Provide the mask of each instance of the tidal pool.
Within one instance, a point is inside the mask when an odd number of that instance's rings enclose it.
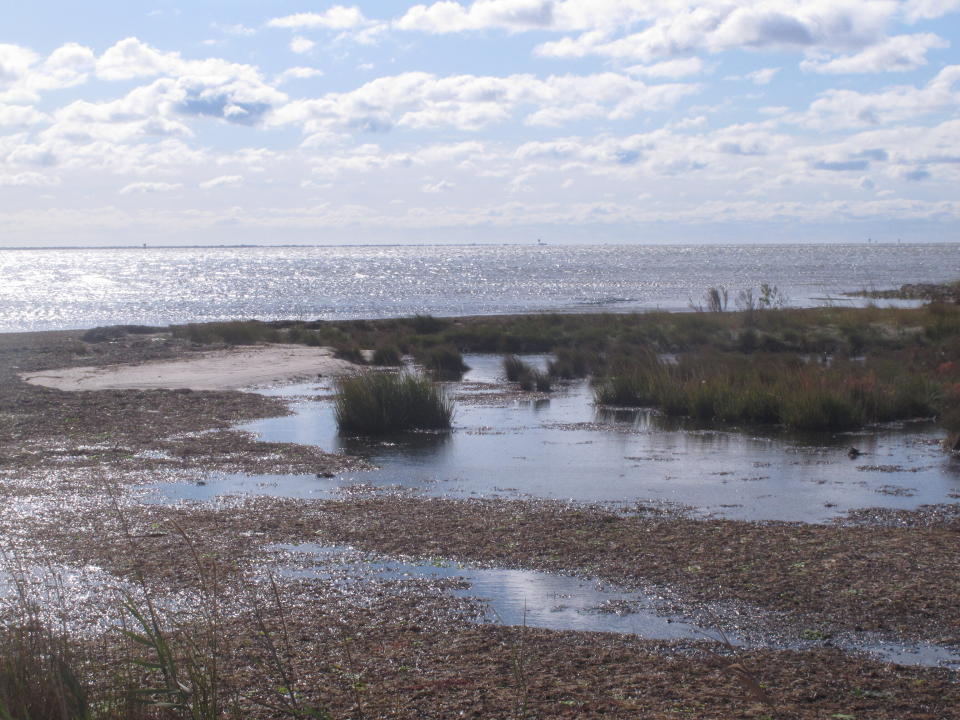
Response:
[[[844,515],[848,510],[869,507],[909,509],[922,505],[955,501],[960,489],[960,462],[940,451],[938,430],[927,423],[910,423],[832,435],[800,436],[774,432],[691,428],[642,410],[612,410],[594,407],[589,386],[583,381],[560,386],[547,398],[493,397],[502,381],[499,356],[477,355],[465,358],[471,369],[460,383],[450,384],[449,391],[460,396],[452,432],[415,434],[376,440],[342,437],[338,434],[329,397],[331,386],[323,381],[264,390],[268,394],[295,398],[293,415],[267,419],[237,426],[267,441],[312,444],[329,451],[361,455],[380,467],[376,470],[348,473],[335,477],[213,475],[203,487],[172,484],[155,487],[159,500],[208,499],[224,494],[246,493],[321,498],[353,484],[406,488],[444,497],[532,497],[633,506],[636,502],[675,507],[700,515],[735,519],[821,522]],[[852,445],[863,453],[852,459],[846,454]],[[546,358],[536,355],[526,360],[542,365]]]
[[[656,592],[629,591],[611,584],[551,573],[521,569],[483,568],[440,560],[416,563],[363,553],[348,547],[305,543],[276,545],[272,547],[311,559],[305,564],[288,564],[281,572],[286,577],[317,578],[355,586],[377,579],[393,580],[418,579],[457,581],[447,592],[460,597],[481,599],[485,612],[475,620],[509,626],[537,627],[549,629],[621,633],[657,640],[694,640],[725,641],[734,646],[801,649],[816,646],[819,642],[799,639],[772,640],[761,633],[731,631],[728,614],[721,610],[715,615],[718,624],[725,626],[723,634],[716,628],[666,610],[669,600]],[[832,640],[830,644],[845,651],[863,653],[894,664],[960,668],[960,651],[928,643],[900,643],[869,633],[850,633]],[[750,612],[740,618],[741,623],[750,624]],[[702,616],[711,617],[712,608]]]

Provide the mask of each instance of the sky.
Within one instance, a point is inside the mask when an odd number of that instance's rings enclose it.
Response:
[[[419,4],[397,0],[351,4],[285,0],[158,0],[149,2],[6,1],[0,9],[0,246],[521,242],[576,243],[960,241],[960,0],[444,0]]]

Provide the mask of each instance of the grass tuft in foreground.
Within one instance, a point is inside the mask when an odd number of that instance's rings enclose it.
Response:
[[[383,434],[419,429],[450,429],[454,407],[444,391],[427,378],[409,373],[392,374],[371,372],[338,380],[336,385],[337,393],[334,403],[336,420],[340,431],[364,434]]]

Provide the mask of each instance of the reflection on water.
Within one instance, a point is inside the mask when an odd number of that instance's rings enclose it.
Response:
[[[463,580],[469,585],[450,590],[454,595],[483,599],[486,607],[485,621],[507,625],[634,634],[653,639],[694,639],[715,638],[715,634],[692,623],[660,615],[654,610],[657,599],[638,592],[629,592],[610,585],[566,576],[527,570],[487,568],[475,568],[454,563],[439,562],[420,564],[381,558],[373,559],[349,549],[308,543],[297,545],[278,545],[279,549],[316,555],[317,563],[304,569],[288,569],[283,573],[288,576],[320,577],[354,583],[373,576],[386,579],[422,578]]]
[[[171,487],[164,489],[165,497],[206,497],[225,492],[253,492],[304,497],[322,495],[342,486],[358,483],[415,488],[434,495],[536,497],[595,502],[671,504],[716,517],[817,522],[839,516],[851,509],[867,507],[914,508],[922,504],[948,502],[960,489],[958,462],[939,451],[937,429],[921,424],[826,436],[775,435],[716,429],[690,429],[646,411],[596,409],[588,386],[582,382],[563,387],[548,399],[504,401],[500,406],[465,400],[457,406],[454,432],[413,434],[377,440],[339,437],[329,401],[302,399],[294,404],[294,415],[258,421],[240,426],[268,441],[313,444],[332,452],[346,452],[368,458],[381,469],[346,474],[330,480],[299,476],[249,478],[241,476],[213,477],[204,488]],[[465,385],[471,392],[500,378],[500,357],[470,355]],[[293,397],[328,394],[329,386],[312,384],[275,389],[269,392]],[[853,460],[846,453],[854,445],[864,453]],[[532,358],[542,366],[544,357]]]
[[[319,578],[355,586],[374,579],[424,579],[457,580],[467,584],[447,590],[457,596],[475,598],[484,601],[485,613],[479,620],[503,625],[628,634],[655,640],[718,640],[722,637],[715,628],[699,625],[688,618],[669,615],[661,611],[665,599],[655,595],[628,591],[611,584],[537,571],[494,568],[478,568],[450,562],[413,563],[373,556],[347,548],[310,543],[273,546],[279,549],[310,556],[313,561],[304,566],[284,568],[283,574],[289,577]],[[903,665],[960,667],[960,653],[945,647],[924,643],[895,643],[870,633],[854,633],[836,641],[835,646],[847,651],[867,653],[883,660]],[[751,647],[792,648],[808,647],[816,643],[797,641],[784,644],[753,637],[747,639],[725,628],[724,635],[732,645]]]

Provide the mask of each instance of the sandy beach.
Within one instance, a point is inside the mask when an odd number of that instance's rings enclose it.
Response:
[[[334,357],[331,349],[281,344],[233,348],[205,352],[197,356],[135,364],[122,364],[103,366],[83,366],[23,373],[19,377],[31,384],[67,391],[124,390],[131,389],[181,389],[219,391],[232,390],[348,373],[357,367],[351,363]]]

